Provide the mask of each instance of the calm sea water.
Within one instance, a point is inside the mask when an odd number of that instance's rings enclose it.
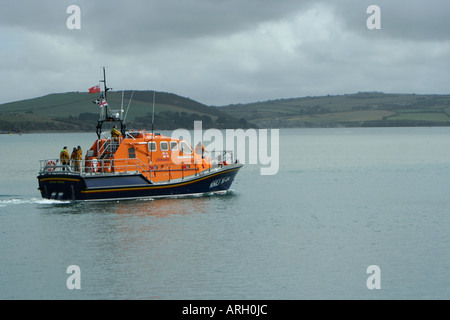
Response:
[[[450,299],[450,128],[374,128],[370,129],[304,129],[280,130],[280,169],[277,175],[261,176],[258,165],[247,165],[238,174],[230,192],[222,195],[189,198],[97,203],[67,203],[41,199],[37,187],[38,159],[57,157],[62,146],[81,146],[86,151],[95,139],[95,134],[50,134],[0,135],[0,170],[0,299],[326,299]],[[68,290],[66,268],[75,264],[81,269],[81,289]],[[366,283],[371,275],[366,272],[370,265],[379,265],[380,289],[369,290]]]

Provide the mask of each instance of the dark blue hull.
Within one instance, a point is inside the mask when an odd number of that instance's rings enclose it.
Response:
[[[49,199],[78,201],[101,200],[132,199],[177,196],[210,193],[225,191],[229,189],[237,173],[242,166],[238,164],[225,167],[218,170],[171,182],[159,183],[153,183],[140,174],[113,175],[95,176],[59,173],[57,174],[43,174],[38,176],[39,184],[39,189],[43,198]]]

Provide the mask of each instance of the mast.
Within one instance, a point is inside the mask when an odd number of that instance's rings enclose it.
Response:
[[[117,115],[117,112],[113,110],[111,111],[109,110],[109,106],[107,102],[107,92],[113,88],[107,88],[106,77],[106,67],[102,67],[103,69],[103,80],[99,81],[104,83],[104,94],[102,94],[99,100],[101,104],[105,100],[104,109],[105,110],[101,110],[100,117],[97,124],[97,128],[96,132],[99,139],[101,138],[102,126],[105,121],[114,122],[120,122],[120,130],[124,138],[126,131],[126,126],[123,119],[123,105],[120,111]]]
[[[99,81],[104,83],[104,98],[107,102],[107,91],[108,91],[112,88],[108,88],[106,82],[106,70],[105,72],[106,67],[103,67],[103,78],[104,76],[103,80],[101,80]],[[108,106],[107,104],[105,108],[106,114],[107,116],[108,114]]]
[[[106,67],[103,67],[103,71],[104,81],[103,79],[104,85],[104,90],[105,100],[107,97],[107,91],[108,91],[113,88],[108,88],[106,82],[106,73],[105,71]]]
[[[105,100],[107,97],[107,93],[108,89],[107,91],[106,80],[106,75],[105,68],[107,67],[103,67],[103,71],[104,81],[103,79],[104,84],[104,88]]]

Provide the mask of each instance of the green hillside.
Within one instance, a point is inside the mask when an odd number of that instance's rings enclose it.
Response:
[[[92,102],[100,95],[76,92],[50,94],[42,97],[14,102],[0,105],[0,132],[37,132],[66,131],[70,132],[79,131],[94,131],[98,118],[98,105]],[[217,108],[207,106],[193,100],[170,93],[156,92],[155,97],[155,130],[169,130],[183,127],[188,129],[193,128],[194,120],[202,120],[204,129],[209,127],[220,128],[245,128],[249,126],[243,118],[239,120]],[[153,105],[153,91],[124,91],[123,108],[126,113],[127,128],[138,128],[147,129],[151,128]],[[122,92],[109,91],[108,96],[108,105],[113,109],[120,109],[122,105]]]
[[[450,95],[387,94],[379,92],[358,92],[360,93],[332,96],[308,97],[288,99],[273,100],[262,102],[226,106],[219,108],[236,118],[241,118],[260,127],[279,127],[333,127],[342,126],[346,127],[365,126],[446,126],[450,125]]]
[[[156,92],[155,101],[155,130],[170,130],[178,128],[192,129],[195,120],[201,120],[204,128],[246,128],[335,127],[402,126],[450,126],[450,95],[389,94],[378,92],[361,92],[352,94],[272,100],[268,101],[219,107],[211,107],[190,99],[170,93]],[[98,117],[98,106],[93,102],[99,95],[77,92],[51,94],[38,98],[14,102],[0,105],[0,132],[29,132],[94,131]],[[123,107],[127,115],[126,120],[128,128],[151,129],[153,102],[153,91],[124,91]],[[122,102],[122,92],[110,91],[108,95],[108,104],[113,109],[120,109]]]

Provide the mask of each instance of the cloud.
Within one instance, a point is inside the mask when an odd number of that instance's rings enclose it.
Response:
[[[108,66],[108,84],[116,90],[129,89],[169,91],[192,98],[204,103],[216,105],[312,95],[341,94],[369,90],[391,92],[446,93],[450,77],[448,73],[450,48],[448,35],[450,8],[444,0],[434,0],[432,5],[419,1],[375,1],[381,8],[381,30],[368,30],[366,26],[367,15],[366,10],[373,1],[345,0],[337,1],[259,0],[171,0],[162,1],[134,0],[117,2],[77,0],[49,1],[5,0],[0,15],[0,76],[6,80],[0,98],[3,102],[56,92],[83,91],[101,79],[101,66]],[[66,28],[67,6],[77,4],[81,10],[81,30],[70,30]]]

